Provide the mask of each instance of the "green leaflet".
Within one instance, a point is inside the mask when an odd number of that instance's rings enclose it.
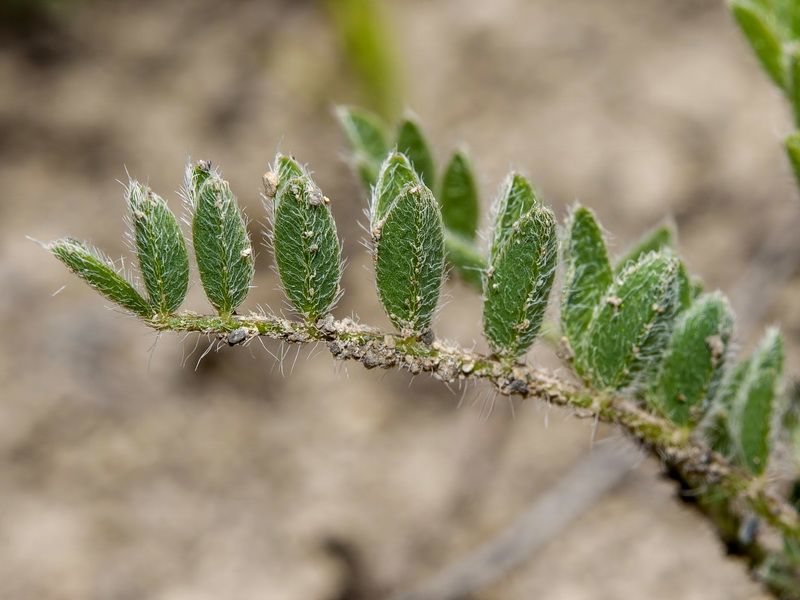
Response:
[[[421,184],[405,186],[383,217],[373,226],[373,238],[377,288],[382,305],[394,325],[406,336],[425,333],[430,330],[433,314],[437,304],[444,271],[444,230],[438,205],[429,189]]]
[[[329,311],[336,297],[341,273],[341,253],[334,222],[327,200],[308,175],[291,178],[286,185],[280,185],[275,200],[273,223],[273,248],[278,271],[285,291],[297,311],[312,323]]]
[[[445,244],[447,260],[457,270],[460,277],[479,292],[483,292],[483,275],[487,267],[485,258],[479,248],[472,242],[445,228]]]
[[[681,291],[679,259],[669,251],[647,254],[637,263],[625,269],[607,291],[605,298],[593,315],[586,338],[585,357],[575,356],[576,371],[589,379],[597,389],[620,390],[647,379],[657,365],[670,334],[674,319],[679,309]]]
[[[377,182],[372,191],[370,211],[370,224],[373,229],[385,217],[387,212],[403,190],[408,186],[416,186],[420,181],[409,160],[404,154],[392,153],[386,158],[381,167]]]
[[[490,248],[490,264],[494,259],[495,255],[499,253],[513,229],[515,223],[537,203],[532,187],[526,178],[518,173],[510,173],[504,182],[494,206],[495,215],[493,225],[492,238]]]
[[[730,422],[731,412],[736,396],[746,377],[750,367],[750,360],[746,360],[739,363],[727,379],[723,381],[723,384],[717,396],[712,401],[710,412],[711,418],[705,432],[706,441],[712,449],[730,459],[734,456],[734,445],[731,438],[730,429]]]
[[[133,180],[128,189],[127,198],[132,224],[132,236],[135,243],[142,277],[152,306],[162,318],[178,309],[187,294],[189,274],[188,255],[184,238],[174,214],[169,209],[165,201],[146,187]]]
[[[676,237],[675,224],[671,221],[667,221],[647,232],[622,256],[617,261],[615,269],[616,273],[620,272],[631,263],[637,263],[640,258],[649,253],[659,251],[666,248],[674,249]]]
[[[138,293],[134,287],[117,272],[111,260],[104,256],[95,248],[89,245],[70,238],[63,238],[50,243],[46,247],[53,255],[65,264],[68,268],[109,300],[142,317],[148,319],[153,316],[154,310],[145,299]]]
[[[474,169],[467,153],[462,149],[453,155],[444,172],[441,184],[439,196],[443,219],[446,228],[470,241],[474,241],[476,237],[479,218],[479,197]]]
[[[202,283],[207,296],[212,304],[224,318],[230,316],[246,297],[254,274],[254,257],[243,217],[239,210],[237,201],[228,184],[206,165],[199,163],[196,167],[189,167],[186,188],[194,213],[192,224],[194,249]]]
[[[353,152],[353,158],[357,169],[367,188],[375,184],[381,164],[389,151],[389,144],[385,126],[377,116],[367,111],[353,107],[341,106],[336,109],[337,117]]]
[[[766,333],[750,359],[744,376],[733,397],[730,412],[729,427],[731,438],[744,463],[753,474],[762,474],[766,468],[773,440],[772,430],[777,412],[778,392],[783,366],[784,352],[782,338],[777,328],[771,328]]]
[[[785,139],[785,148],[798,185],[800,185],[800,131],[795,131]]]
[[[774,19],[761,7],[747,0],[732,0],[730,4],[732,13],[734,17],[764,69],[773,80],[776,85],[782,89],[786,89],[786,79],[784,70],[781,43],[778,32],[774,25]]]
[[[585,335],[595,308],[599,306],[613,280],[612,271],[603,234],[591,210],[583,207],[577,207],[572,212],[567,227],[567,236],[565,252],[566,273],[561,302],[561,325],[563,333],[567,338],[574,354],[579,355],[578,362],[585,360],[584,347]]]
[[[689,279],[688,294],[691,303],[705,291],[704,283],[701,278],[696,277],[692,277]]]
[[[776,22],[781,29],[783,38],[791,40],[800,37],[800,3],[795,0],[773,0],[775,17]],[[763,0],[762,3],[767,3]]]
[[[278,192],[282,186],[288,183],[291,179],[304,176],[306,174],[304,169],[293,157],[279,154],[275,159],[274,172],[275,179],[267,184],[274,189],[273,197],[277,198]]]
[[[681,259],[679,265],[678,277],[679,289],[679,297],[678,312],[681,312],[689,308],[697,297],[702,293],[702,282],[698,288],[698,281],[691,281],[687,268]]]
[[[647,395],[649,402],[659,411],[677,425],[696,425],[701,419],[710,401],[716,394],[724,373],[726,357],[733,330],[734,315],[725,297],[718,293],[701,295],[677,320],[657,376]]]
[[[435,177],[435,163],[431,146],[422,131],[417,121],[408,116],[399,123],[397,137],[397,151],[407,156],[420,178],[430,190],[434,189]]]
[[[800,125],[800,45],[795,41],[785,52],[787,68],[786,73],[786,94],[791,105],[794,117],[795,125]]]
[[[528,184],[521,176],[515,175],[512,180],[512,193],[501,196],[496,228],[506,226],[507,211],[513,214],[521,205],[530,206],[526,212],[511,223],[508,231],[495,231],[491,258],[485,280],[483,323],[484,331],[495,354],[517,357],[525,353],[533,343],[540,329],[553,281],[558,254],[558,244],[555,218],[552,212],[534,200]],[[528,190],[531,195],[522,198]]]

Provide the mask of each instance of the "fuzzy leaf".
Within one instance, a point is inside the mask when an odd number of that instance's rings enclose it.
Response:
[[[420,180],[407,157],[403,154],[397,153],[392,153],[386,159],[381,167],[377,182],[372,191],[370,211],[370,220],[372,228],[376,227],[379,221],[385,217],[388,210],[406,186],[415,186],[419,184]]]
[[[514,221],[509,231],[502,234],[503,243],[493,254],[486,275],[483,318],[484,331],[494,352],[501,355],[517,357],[525,353],[533,343],[540,329],[551,291],[558,254],[556,223],[553,213],[537,202],[523,215]],[[504,220],[499,218],[498,223],[503,224]]]
[[[774,438],[772,429],[777,411],[778,389],[782,373],[784,354],[782,338],[777,328],[770,328],[765,335],[750,360],[746,374],[733,399],[729,424],[731,437],[741,454],[744,464],[755,474],[762,474],[766,467]]]
[[[745,360],[738,364],[727,379],[723,380],[723,384],[717,395],[713,400],[709,411],[711,415],[710,423],[705,432],[706,440],[710,447],[715,451],[730,459],[735,458],[734,446],[731,436],[730,418],[735,399],[750,369],[750,360]]]
[[[562,331],[569,341],[574,353],[583,355],[583,343],[593,312],[600,304],[613,280],[612,271],[603,234],[592,212],[585,207],[577,207],[572,213],[569,220],[565,253],[566,273],[561,302],[561,323]]]
[[[368,111],[352,107],[341,106],[336,109],[337,117],[353,152],[353,159],[361,177],[368,189],[376,182],[381,164],[389,151],[389,144],[385,126],[377,116]]]
[[[173,313],[182,303],[187,293],[189,274],[188,255],[184,238],[177,220],[163,199],[145,186],[133,180],[128,189],[127,199],[133,227],[132,236],[136,246],[140,269],[151,304],[157,313],[163,317]]]
[[[297,311],[312,323],[329,311],[335,299],[341,274],[341,253],[334,222],[326,199],[308,175],[293,178],[285,185],[281,185],[275,200],[273,242],[275,259],[284,289]]]
[[[617,273],[621,272],[629,264],[638,262],[642,257],[651,252],[655,252],[664,249],[675,249],[676,232],[674,222],[667,221],[647,232],[622,256],[617,261],[615,269]]]
[[[469,157],[465,151],[461,150],[454,154],[447,166],[443,175],[439,197],[444,223],[446,228],[470,241],[474,241],[476,237],[479,218],[479,198],[475,173]]]
[[[435,177],[435,165],[432,148],[424,135],[418,122],[411,117],[407,117],[399,123],[397,137],[397,151],[407,156],[423,183],[430,189],[434,189]]]
[[[63,238],[50,243],[46,247],[54,256],[60,260],[74,273],[108,299],[143,318],[151,318],[154,312],[152,307],[148,303],[127,280],[122,277],[115,269],[112,261],[103,255],[95,248],[89,245],[70,238]]]
[[[705,292],[705,287],[704,283],[701,278],[695,277],[691,277],[689,280],[689,285],[688,287],[689,291],[688,295],[691,303],[702,294]]]
[[[444,269],[444,230],[439,208],[429,189],[421,184],[406,186],[373,229],[373,239],[377,286],[381,302],[392,323],[406,336],[424,333],[430,329],[432,319],[438,300]]]
[[[486,260],[478,247],[472,242],[445,228],[445,244],[447,260],[457,271],[459,276],[479,292],[483,291],[483,275],[487,268]]]
[[[649,253],[637,263],[625,269],[608,290],[606,296],[594,314],[587,335],[585,361],[576,356],[576,369],[599,389],[620,390],[647,378],[656,367],[669,337],[680,303],[680,261],[671,252]]]
[[[187,189],[194,212],[192,226],[194,247],[202,284],[209,300],[223,317],[228,317],[241,303],[247,295],[254,273],[254,257],[243,217],[239,210],[237,201],[228,184],[214,171],[210,171],[205,164],[189,168],[187,179]]]
[[[537,202],[532,187],[526,178],[518,173],[511,173],[504,182],[494,206],[495,215],[490,248],[490,264],[500,251],[513,230],[514,224],[522,218]]]
[[[733,329],[734,317],[727,300],[719,293],[702,295],[690,308],[679,317],[673,331],[657,377],[648,395],[648,399],[654,407],[678,425],[694,425],[698,423],[718,389],[724,372],[726,358]]]
[[[688,270],[682,260],[681,260],[679,264],[678,280],[679,286],[679,294],[678,313],[682,312],[690,307],[698,295],[697,290],[696,283],[691,280]]]
[[[275,191],[275,198],[278,198],[278,193],[282,185],[286,185],[291,179],[304,176],[306,174],[304,169],[293,157],[279,154],[276,158],[274,167],[273,167],[276,180],[274,183]]]
[[[760,7],[747,0],[732,0],[730,4],[732,13],[739,26],[764,69],[778,87],[785,89],[786,85],[780,38],[774,24],[774,19]]]

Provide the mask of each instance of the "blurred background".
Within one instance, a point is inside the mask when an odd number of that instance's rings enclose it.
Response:
[[[237,192],[258,247],[256,286],[242,308],[286,311],[262,236],[261,176],[279,149],[309,164],[332,205],[349,263],[335,315],[389,328],[371,284],[369,256],[362,246],[365,199],[331,110],[338,103],[364,104],[392,118],[405,106],[416,111],[443,159],[459,144],[467,144],[479,169],[485,207],[511,166],[529,174],[561,219],[576,200],[595,208],[617,252],[665,217],[675,218],[689,269],[730,295],[740,318],[740,345],[748,351],[767,323],[780,322],[788,342],[787,372],[800,373],[800,240],[794,240],[800,204],[780,143],[790,127],[789,114],[737,31],[722,0],[385,0],[235,0],[0,0],[0,549],[0,598],[12,600],[251,600],[361,600],[387,598],[420,584],[505,528],[595,448],[627,446],[621,434],[532,402],[507,401],[481,386],[455,390],[429,379],[335,363],[324,348],[285,348],[271,342],[209,352],[206,338],[156,335],[109,305],[25,236],[47,241],[66,235],[91,241],[115,257],[126,256],[123,187],[127,174],[146,181],[179,212],[178,190],[187,159],[212,159]],[[762,597],[741,566],[727,557],[706,523],[681,504],[653,461],[639,456],[622,480],[520,566],[471,596],[476,599],[741,599]],[[479,300],[467,286],[452,280],[436,326],[436,334],[482,350]],[[196,280],[185,308],[209,310]],[[546,349],[536,348],[527,359],[560,368]],[[355,38],[362,18],[374,23],[374,40]]]

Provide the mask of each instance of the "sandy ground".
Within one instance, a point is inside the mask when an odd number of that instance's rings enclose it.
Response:
[[[326,14],[315,2],[81,1],[44,22],[0,28],[0,416],[0,598],[12,600],[296,600],[367,600],[407,589],[461,556],[510,522],[596,444],[626,444],[617,434],[539,405],[494,399],[485,387],[448,390],[435,381],[335,364],[323,348],[296,350],[270,344],[214,351],[197,364],[207,340],[155,334],[115,311],[24,236],[48,240],[68,234],[92,241],[115,257],[125,254],[122,185],[128,170],[179,207],[177,193],[186,157],[209,158],[224,169],[261,240],[260,176],[279,147],[309,163],[333,206],[349,263],[337,315],[387,326],[370,283],[368,256],[360,244],[363,197],[344,159],[344,144],[330,111],[334,103],[359,101]],[[427,126],[441,153],[466,142],[480,168],[486,205],[510,165],[528,172],[560,216],[576,200],[594,207],[619,249],[668,214],[677,220],[686,262],[713,288],[741,291],[732,301],[744,314],[742,345],[748,348],[765,324],[780,320],[788,339],[790,372],[800,372],[800,278],[795,276],[753,305],[749,273],[763,243],[799,214],[800,204],[778,142],[791,127],[786,108],[745,47],[719,0],[475,0],[395,1],[387,5],[407,69],[407,102]],[[523,566],[474,597],[483,600],[751,599],[761,596],[739,565],[727,558],[705,523],[674,499],[674,489],[649,460],[638,462],[621,484]],[[439,335],[481,348],[478,298],[452,281],[436,329]],[[256,287],[244,306],[286,310],[265,248],[258,256]],[[196,282],[185,307],[208,310]],[[553,364],[548,352],[537,348],[528,359]]]

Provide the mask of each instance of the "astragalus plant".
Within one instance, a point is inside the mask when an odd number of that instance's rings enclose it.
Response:
[[[508,173],[494,202],[486,245],[478,234],[480,200],[473,166],[466,151],[457,151],[440,167],[417,120],[405,117],[392,130],[368,111],[341,106],[336,113],[368,196],[368,235],[378,296],[395,330],[385,331],[331,313],[341,291],[342,251],[328,199],[299,161],[280,154],[263,178],[263,194],[270,224],[267,234],[283,290],[296,311],[296,319],[265,313],[237,313],[249,291],[254,273],[253,247],[231,187],[206,160],[187,167],[184,186],[191,245],[164,199],[144,185],[131,180],[126,191],[132,238],[139,264],[137,283],[123,276],[97,249],[67,237],[47,244],[47,249],[97,291],[156,330],[203,333],[235,346],[262,335],[293,344],[325,343],[336,359],[358,361],[368,368],[401,368],[414,374],[425,372],[442,381],[482,380],[501,393],[553,404],[617,425],[654,455],[716,529],[729,551],[745,557],[753,574],[778,598],[800,598],[800,519],[793,499],[777,484],[776,452],[800,454],[797,419],[788,414],[783,374],[784,348],[780,331],[771,327],[749,355],[735,356],[735,317],[723,293],[706,289],[690,275],[674,247],[674,231],[668,225],[649,232],[627,254],[612,261],[602,228],[590,208],[573,206],[562,225],[521,172]],[[800,2],[733,1],[733,11],[769,74],[800,108],[798,45]],[[482,324],[490,351],[484,355],[437,339],[434,324],[441,288],[448,274],[460,277],[483,296]],[[560,334],[546,336],[573,369],[570,376],[558,376],[524,359],[546,323]],[[189,247],[212,311],[204,315],[180,311],[190,279]],[[800,143],[794,134],[786,144],[794,165],[800,164]]]

